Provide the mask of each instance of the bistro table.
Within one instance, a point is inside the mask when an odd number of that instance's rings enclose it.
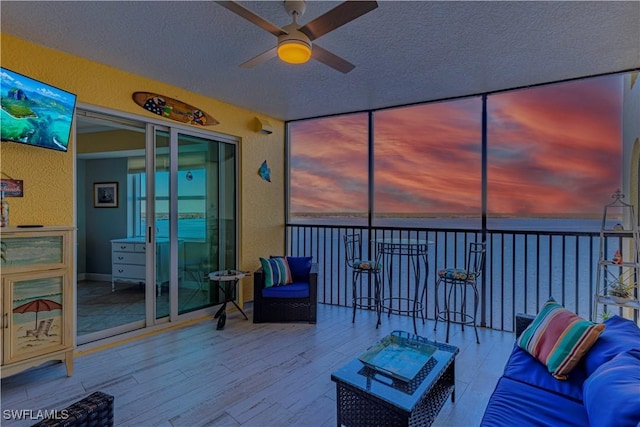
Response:
[[[337,426],[430,426],[449,397],[455,403],[455,358],[459,351],[458,347],[434,341],[402,331],[391,332],[399,338],[436,348],[428,360],[412,379],[406,381],[387,374],[384,369],[379,371],[374,367],[368,366],[358,357],[331,374],[331,380],[336,383],[337,403]]]
[[[226,306],[228,302],[231,302],[240,312],[247,321],[248,317],[235,301],[237,286],[239,280],[250,274],[247,272],[236,270],[221,270],[209,274],[209,279],[216,282],[220,290],[224,294],[224,299],[223,303],[214,316],[214,319],[218,319],[217,330],[223,330],[226,322]]]
[[[378,315],[386,309],[389,316],[393,313],[398,314],[411,314],[413,319],[414,333],[417,334],[416,315],[420,313],[423,323],[425,318],[425,309],[422,297],[426,291],[426,286],[429,269],[427,256],[428,252],[428,246],[435,242],[429,240],[402,238],[384,238],[375,240],[377,262],[381,264],[386,272],[387,285],[386,290],[389,294],[385,296],[385,285],[382,286],[382,296],[380,300],[381,308]],[[410,276],[413,272],[413,291],[411,280],[408,276],[405,288],[401,279],[394,284],[393,277],[394,263],[398,266],[400,272],[402,272],[401,263],[402,258],[406,260],[408,265],[406,275]],[[424,278],[422,278],[422,271],[424,267]]]

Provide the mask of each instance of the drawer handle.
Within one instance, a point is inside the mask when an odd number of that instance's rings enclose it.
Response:
[[[123,273],[125,271],[123,269],[119,269],[118,271],[119,273]]]
[[[5,329],[9,328],[8,313],[5,313],[5,318],[4,327]]]
[[[125,245],[121,245],[120,249],[121,247],[121,249],[125,249],[128,247]]]
[[[118,256],[119,261],[120,260],[123,260],[125,258],[122,256]]]

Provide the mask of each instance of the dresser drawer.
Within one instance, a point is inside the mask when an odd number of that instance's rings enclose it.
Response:
[[[112,263],[115,264],[126,264],[145,265],[145,261],[146,255],[145,253],[129,252],[113,252],[113,256]]]
[[[114,279],[119,278],[140,279],[138,280],[145,281],[145,266],[143,265],[113,264],[112,269],[112,276]]]
[[[133,252],[137,252],[146,253],[146,247],[145,243],[120,242],[112,242],[112,251]]]
[[[112,252],[118,251],[127,252],[134,252],[136,244],[132,243],[126,243],[112,242]]]

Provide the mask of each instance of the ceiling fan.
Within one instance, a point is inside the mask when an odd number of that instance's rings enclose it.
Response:
[[[305,2],[301,0],[292,1],[288,0],[283,2],[286,12],[293,17],[292,23],[281,28],[275,25],[234,1],[217,1],[218,4],[274,35],[278,38],[277,46],[270,49],[241,64],[241,68],[250,68],[277,56],[283,61],[295,64],[305,63],[312,58],[342,73],[349,73],[356,66],[312,42],[331,31],[375,9],[379,4],[375,1],[346,1],[304,25],[300,26],[296,20],[305,12]]]

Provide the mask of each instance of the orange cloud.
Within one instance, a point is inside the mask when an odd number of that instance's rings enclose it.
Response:
[[[609,196],[620,184],[621,152],[621,79],[618,75],[491,95],[488,99],[488,194],[490,212],[509,214],[564,213],[598,213]],[[480,213],[481,191],[481,98],[468,98],[449,102],[435,103],[378,111],[374,113],[374,199],[376,213]],[[293,212],[366,212],[368,204],[368,114],[360,113],[291,123],[291,208]]]

